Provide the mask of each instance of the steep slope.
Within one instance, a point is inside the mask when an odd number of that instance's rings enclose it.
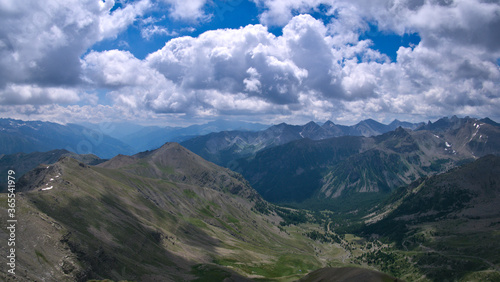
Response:
[[[241,176],[204,160],[177,144],[167,143],[159,149],[131,156],[118,156],[98,166],[89,166],[67,157],[63,158],[56,163],[27,174],[18,182],[16,198],[18,224],[16,238],[20,243],[16,255],[16,273],[20,279],[29,280],[82,281],[97,279],[148,281],[174,281],[193,280],[200,277],[221,281],[227,278],[242,282],[243,276],[257,278],[301,277],[304,273],[326,266],[326,259],[315,255],[315,243],[298,232],[291,234],[280,230],[277,225],[282,219],[273,212],[264,215],[256,211],[256,204],[266,205]],[[0,218],[6,223],[7,209],[7,194],[0,196]],[[8,238],[7,229],[1,228],[0,238]],[[7,253],[6,244],[0,244],[1,251]],[[0,273],[6,278],[6,268],[1,268]],[[0,261],[5,264],[5,255]]]
[[[54,150],[46,152],[35,152],[27,154],[25,153],[19,153],[7,155],[0,155],[0,172],[7,176],[7,170],[14,170],[17,177],[20,177],[29,171],[41,164],[52,164],[58,161],[62,156],[68,156],[76,159],[86,164],[97,164],[103,161],[96,156],[91,154],[85,155],[80,155],[64,150]],[[0,182],[0,192],[3,192],[7,186],[7,182]]]
[[[94,154],[102,158],[110,158],[120,153],[124,154],[128,154],[132,152],[132,148],[120,141],[104,134],[101,131],[91,130],[79,125],[73,124],[63,125],[55,123],[38,121],[25,121],[10,119],[0,119],[0,153],[5,154],[11,154],[20,152],[29,153],[38,151],[43,152],[56,149],[65,149],[80,154]]]
[[[272,202],[299,202],[311,197],[321,185],[322,174],[328,167],[336,164],[352,155],[359,153],[369,140],[364,137],[345,136],[343,137],[321,140],[316,140],[304,139],[288,143],[284,145],[271,148],[261,151],[252,159],[242,159],[238,160],[235,170],[243,174],[249,181],[254,188],[266,199]]]
[[[344,191],[355,192],[389,192],[398,187],[406,185],[423,176],[440,173],[475,158],[471,152],[462,152],[458,153],[449,148],[448,143],[437,137],[433,133],[426,131],[418,131],[414,132],[399,128],[394,131],[373,137],[374,147],[351,157],[340,163],[331,169],[323,180],[320,196],[335,198],[340,196]],[[495,150],[500,153],[500,146]]]
[[[208,160],[223,166],[230,167],[232,161],[239,158],[250,156],[265,148],[283,144],[303,138],[301,135],[302,128],[299,126],[290,125],[282,123],[271,127],[263,131],[255,132],[227,131],[200,136],[183,142],[180,144],[202,157]]]
[[[452,170],[446,173],[430,177],[398,190],[390,199],[386,201],[379,211],[366,219],[367,226],[362,231],[367,235],[376,234],[397,241],[400,247],[406,250],[410,250],[417,255],[414,259],[427,276],[436,281],[465,279],[472,272],[483,272],[483,279],[487,279],[488,275],[500,275],[500,260],[498,256],[500,252],[498,226],[500,222],[500,156],[487,155],[473,162]],[[489,269],[495,270],[496,274],[487,271]],[[455,268],[452,272],[451,267]]]
[[[454,116],[450,118],[443,118],[433,123],[430,122],[427,124],[418,128],[417,130],[426,130],[434,133],[437,137],[442,138],[445,143],[447,150],[453,153],[471,154],[476,157],[483,156],[487,154],[495,154],[500,144],[500,125],[492,120],[487,118],[479,120],[474,118],[464,117],[466,118],[458,118]]]

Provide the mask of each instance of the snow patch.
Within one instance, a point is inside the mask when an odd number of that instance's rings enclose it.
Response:
[[[53,186],[49,186],[51,187],[48,187],[41,189],[42,191],[49,190],[53,189]]]
[[[433,135],[437,138],[440,139],[440,137],[436,135]]]
[[[450,148],[451,146],[452,145],[447,142],[445,142],[446,147]]]

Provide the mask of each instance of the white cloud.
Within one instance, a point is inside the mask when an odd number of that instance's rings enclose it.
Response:
[[[145,39],[149,40],[156,35],[165,36],[174,36],[178,35],[178,33],[174,31],[169,31],[167,28],[155,25],[151,25],[146,27],[141,30],[141,36]]]
[[[85,80],[100,87],[116,88],[128,86],[138,86],[155,85],[160,83],[166,79],[156,71],[148,67],[146,63],[138,59],[128,51],[112,50],[100,52],[91,52],[82,59],[82,68],[85,75]]]
[[[247,69],[247,73],[249,74],[249,78],[246,78],[242,81],[245,85],[245,91],[252,92],[257,92],[261,93],[261,84],[260,80],[259,80],[261,76],[255,68],[251,67]]]
[[[210,15],[205,14],[203,7],[207,4],[207,0],[190,0],[188,1],[184,0],[162,0],[166,3],[170,5],[170,12],[169,16],[175,19],[182,20],[194,21],[199,20],[203,20],[207,19]]]
[[[38,1],[2,1],[2,7],[0,21],[0,70],[0,87],[4,93],[13,89],[26,89],[26,85],[38,90],[33,92],[32,98],[42,92],[53,93],[56,88],[67,88],[76,87],[81,83],[80,78],[81,73],[80,56],[90,47],[97,42],[107,38],[113,38],[131,24],[150,7],[151,3],[147,0],[136,2],[110,12],[115,1]],[[24,101],[28,103],[35,101],[45,102],[39,99],[31,99],[2,97],[4,101]],[[61,104],[76,100],[71,94],[68,99],[59,95]],[[48,99],[53,102],[60,102],[57,100]]]
[[[146,117],[166,115],[197,117],[221,115],[259,115],[269,121],[279,118],[347,120],[381,116],[386,118],[398,115],[428,116],[458,114],[497,115],[500,104],[500,69],[496,60],[500,57],[500,5],[493,1],[465,0],[458,1],[320,0],[253,0],[262,8],[261,23],[240,28],[207,31],[196,37],[180,37],[170,40],[160,49],[141,60],[129,52],[116,50],[86,52],[94,44],[104,39],[113,39],[148,11],[159,7],[147,0],[129,3],[111,13],[114,1],[27,1],[0,1],[0,102],[5,105],[44,105],[37,108],[38,113],[47,112],[50,104],[89,103],[89,108],[66,106],[64,112],[72,109],[81,113],[104,110],[92,88],[107,89],[109,99],[119,110]],[[203,22],[213,15],[206,15],[205,7],[215,4],[206,0],[187,1],[163,0],[169,7],[169,15],[161,18],[147,17],[138,23],[142,37],[149,40],[155,36],[177,36],[174,32],[158,24],[168,17],[175,20]],[[391,62],[389,57],[373,49],[373,42],[359,37],[370,31],[370,25],[376,25],[379,30],[400,35],[417,32],[421,39],[417,46],[399,48],[396,62]],[[318,10],[321,3],[325,17],[322,21],[307,15],[294,15]],[[283,26],[283,34],[275,37],[265,25]]]
[[[57,87],[39,87],[35,85],[30,85],[8,84],[4,89],[0,91],[0,104],[5,105],[35,104],[48,104],[55,103],[68,104],[80,101],[80,98],[77,90],[73,89]]]

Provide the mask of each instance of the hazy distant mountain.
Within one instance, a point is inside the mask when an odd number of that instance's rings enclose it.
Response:
[[[152,130],[156,130],[160,129],[171,130],[178,129],[174,127],[145,126],[141,125],[130,122],[105,122],[96,124],[96,123],[83,122],[78,124],[88,128],[97,131],[101,131],[105,134],[117,139],[124,141],[123,138],[141,131],[149,127]]]
[[[264,124],[222,120],[214,121],[199,125],[193,125],[186,127],[156,126],[144,126],[122,122],[114,123],[91,124],[87,123],[82,125],[95,130],[103,132],[127,144],[133,148],[133,153],[136,153],[148,150],[152,150],[160,147],[167,142],[180,142],[201,135],[228,130],[251,131],[257,131],[269,127]]]
[[[372,120],[365,120],[353,126],[349,126],[337,125],[330,121],[326,122],[321,126],[312,121],[304,125],[289,125],[285,123],[278,124],[261,131],[255,132],[246,132],[234,131],[214,133],[190,139],[181,143],[182,145],[203,157],[222,166],[231,167],[234,165],[233,161],[239,158],[251,156],[263,149],[287,143],[293,141],[306,138],[314,140],[320,140],[333,137],[346,136],[372,136],[381,134],[395,129],[400,125],[412,129],[421,125],[402,122],[396,120],[389,125],[385,125]]]
[[[73,124],[63,125],[55,123],[38,121],[25,121],[10,119],[0,119],[0,153],[3,154],[23,153],[42,152],[58,149],[65,149],[80,154],[95,154],[102,158],[110,158],[118,154],[128,154],[132,152],[132,148],[124,143],[101,132],[89,129],[79,125]]]
[[[420,129],[416,131],[401,128],[374,137],[339,137],[322,140],[300,140],[260,151],[252,158],[238,160],[233,168],[244,175],[255,189],[266,199],[275,202],[302,202],[311,198],[335,200],[340,197],[367,192],[379,192],[388,193],[396,188],[407,184],[423,176],[439,173],[488,154],[500,154],[500,127],[484,123],[476,119],[464,118],[459,121],[459,126],[450,126],[439,132]],[[437,121],[439,125],[445,122]]]

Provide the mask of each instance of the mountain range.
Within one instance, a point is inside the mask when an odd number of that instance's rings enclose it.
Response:
[[[10,119],[0,119],[0,154],[5,154],[43,152],[59,149],[65,149],[72,152],[80,154],[94,154],[102,158],[110,158],[120,153],[125,154],[129,154],[133,152],[133,148],[122,142],[105,134],[100,131],[89,129],[80,125],[72,124],[62,125],[57,123],[37,121],[25,121]]]
[[[353,193],[359,195],[355,198],[386,195],[396,188],[406,185],[421,177],[443,172],[487,154],[500,154],[500,126],[486,120],[453,117],[440,119],[434,123],[429,123],[414,130],[399,128],[381,135],[368,137],[358,136],[345,136],[319,140],[303,139],[262,150],[253,157],[240,159],[233,163],[232,169],[241,173],[264,198],[272,202],[289,203],[297,203],[308,202],[316,204],[324,202],[334,202],[342,196],[348,197]],[[345,199],[340,200],[345,207]]]
[[[450,117],[408,128],[399,127],[381,134],[365,136],[345,135],[334,137],[322,134],[324,125],[312,123],[302,126],[276,125],[267,133],[279,142],[297,134],[301,138],[282,144],[273,144],[243,158],[229,159],[233,171],[208,161],[177,143],[166,143],[159,148],[130,155],[119,154],[106,161],[92,154],[80,155],[66,150],[0,155],[2,169],[16,169],[16,271],[18,280],[75,281],[101,280],[164,281],[318,281],[326,277],[375,281],[413,280],[432,281],[497,281],[500,277],[498,237],[500,185],[500,125],[489,119]],[[0,218],[7,223],[8,195],[0,192]],[[8,229],[0,228],[0,238],[8,239]],[[4,281],[11,278],[2,267],[0,275]],[[0,244],[1,252],[8,253],[6,244]],[[5,255],[0,262],[7,263]],[[265,131],[244,134],[261,134]]]
[[[231,167],[236,159],[252,156],[264,149],[285,144],[289,142],[306,138],[313,140],[320,140],[333,137],[346,136],[373,136],[394,130],[400,126],[411,129],[414,129],[424,124],[420,123],[416,124],[395,120],[388,125],[383,124],[371,119],[367,119],[352,126],[337,125],[330,121],[320,125],[312,121],[304,125],[291,125],[284,123],[272,126],[264,130],[253,132],[230,131],[216,132],[186,140],[180,144],[206,159],[213,162],[226,167]]]
[[[17,177],[21,177],[27,172],[35,168],[41,164],[45,164],[49,165],[54,163],[64,156],[71,157],[83,163],[93,165],[97,164],[103,161],[105,161],[94,155],[90,154],[81,155],[62,149],[45,152],[18,153],[7,155],[0,155],[0,171],[7,173],[8,170],[14,170]],[[4,192],[7,187],[7,182],[0,182],[0,192]]]
[[[230,130],[249,131],[258,131],[269,127],[262,124],[236,121],[220,120],[216,120],[202,124],[197,124],[185,127],[157,126],[144,126],[122,122],[118,123],[103,123],[99,124],[83,123],[83,126],[99,131],[105,129],[106,134],[118,139],[132,147],[135,153],[155,149],[160,147],[166,142],[181,142],[197,136],[204,135],[214,132],[218,132]],[[122,154],[126,154],[124,151]]]
[[[354,126],[342,126],[327,122],[321,127],[313,122],[300,126],[282,124],[270,127],[257,123],[218,120],[199,125],[192,125],[187,127],[145,126],[120,122],[95,124],[89,123],[61,125],[57,123],[38,121],[24,121],[12,119],[0,119],[0,154],[43,152],[58,149],[63,149],[80,154],[94,154],[104,159],[108,159],[120,154],[128,155],[161,147],[166,142],[180,142],[201,136],[200,138],[182,144],[211,161],[222,165],[221,160],[231,160],[254,153],[259,150],[267,147],[286,143],[303,137],[319,139],[340,135],[358,135],[367,134],[374,135],[394,129],[398,124],[414,128],[414,124],[396,121],[388,125],[381,124],[373,120],[363,121]],[[225,139],[233,139],[227,144],[219,144],[215,153],[218,156],[212,157],[214,143],[219,143],[220,135]],[[245,149],[231,147],[236,143]],[[207,140],[206,144],[199,144]]]
[[[12,119],[0,119],[0,154],[7,154],[41,152],[58,149],[63,149],[80,154],[94,154],[104,159],[108,159],[120,154],[128,155],[161,147],[166,142],[174,141],[179,142],[197,136],[217,131],[230,130],[240,130],[244,131],[261,130],[268,126],[256,123],[238,122],[218,120],[199,125],[192,125],[184,128],[177,127],[144,126],[120,122],[95,124],[89,123],[61,125],[57,123],[38,121],[24,121]]]

